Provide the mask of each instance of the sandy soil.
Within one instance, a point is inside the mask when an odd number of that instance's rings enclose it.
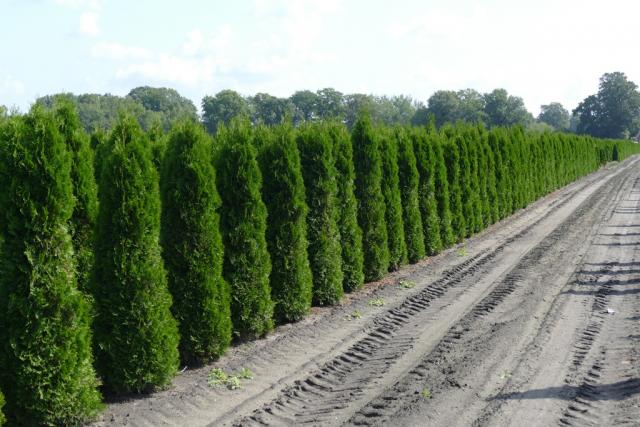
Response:
[[[305,321],[281,327],[265,339],[233,347],[226,356],[211,366],[183,371],[169,389],[152,395],[112,402],[96,425],[158,426],[345,425],[423,426],[428,425],[603,425],[640,423],[640,171],[640,160],[635,158],[601,170],[542,199],[455,248],[393,274],[381,282],[370,284],[336,308],[316,309]],[[208,386],[207,376],[213,366],[229,372],[247,367],[255,375],[236,390]]]

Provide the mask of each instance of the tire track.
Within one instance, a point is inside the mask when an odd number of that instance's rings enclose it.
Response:
[[[464,387],[457,380],[446,372],[453,373],[455,364],[449,355],[465,352],[459,349],[468,346],[470,337],[477,333],[476,323],[484,317],[490,314],[510,296],[540,265],[545,265],[545,259],[556,245],[561,244],[569,234],[579,234],[585,219],[595,215],[602,219],[608,210],[603,208],[610,204],[616,192],[607,191],[615,183],[609,182],[606,188],[588,198],[562,223],[523,257],[504,277],[484,299],[470,309],[461,321],[451,327],[448,332],[432,352],[428,355],[402,379],[356,413],[347,424],[352,425],[384,425],[392,422],[396,414],[403,412],[403,408],[407,407],[423,398],[416,389],[415,384],[425,384],[427,379],[434,377],[434,370],[445,374],[446,385],[453,388]]]
[[[559,420],[559,424],[563,426],[615,424],[622,423],[637,422],[640,411],[636,396],[636,405],[630,404],[622,408],[610,402],[622,402],[640,392],[640,370],[636,366],[640,356],[638,349],[640,326],[637,321],[640,317],[640,278],[635,268],[638,250],[635,244],[629,260],[629,250],[620,253],[617,249],[618,256],[614,262],[609,259],[599,264],[599,270],[588,271],[589,280],[577,283],[575,287],[577,293],[593,293],[590,321],[578,340],[574,354],[580,363],[574,363],[574,369],[566,379],[567,384],[577,384],[571,399]],[[613,313],[607,311],[614,300],[623,312],[631,314],[630,318],[622,320]],[[626,207],[622,210],[618,205],[609,218],[611,220],[616,213],[626,213],[637,208],[637,199],[634,207]],[[640,178],[636,178],[628,194],[637,194],[640,187]],[[590,359],[586,369],[581,370],[582,363]],[[616,237],[625,237],[626,233],[616,233]],[[594,292],[588,289],[597,287]],[[622,286],[625,290],[617,290]],[[605,327],[607,332],[601,333]]]
[[[408,298],[399,306],[374,319],[374,328],[346,351],[340,354],[305,379],[298,381],[282,390],[277,398],[249,416],[238,419],[233,425],[269,425],[320,424],[335,419],[337,414],[355,406],[363,397],[367,389],[375,386],[375,380],[386,373],[392,364],[410,349],[423,326],[422,322],[415,322],[414,318],[430,306],[432,302],[491,262],[504,248],[526,235],[547,217],[543,216],[510,237],[492,251],[480,253],[451,270],[445,272],[441,278],[416,295]],[[490,313],[508,296],[515,290],[525,271],[521,268],[512,270],[505,278],[489,295],[474,306],[465,322],[469,323],[474,319]],[[520,264],[528,266],[524,270],[531,268],[566,232],[566,228],[577,222],[576,215],[572,215],[560,227],[555,230],[521,260]],[[454,327],[443,337],[441,347],[437,351],[448,352],[462,336],[465,330]],[[579,190],[568,194],[551,207],[549,214],[563,207]],[[377,409],[385,404],[373,403],[374,411],[362,412],[365,418],[369,418],[381,412]],[[577,209],[580,213],[593,207],[584,203]],[[386,404],[392,399],[385,399]],[[589,197],[588,202],[595,199]]]

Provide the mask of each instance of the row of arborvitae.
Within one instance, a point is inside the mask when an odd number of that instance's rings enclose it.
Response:
[[[86,137],[72,105],[61,102],[52,114],[36,107],[27,115],[10,118],[0,126],[0,365],[0,388],[6,394],[5,412],[12,425],[77,425],[93,418],[101,408],[101,393],[147,392],[167,385],[181,364],[204,364],[220,356],[232,341],[263,337],[276,324],[301,320],[313,305],[332,305],[367,281],[377,280],[406,263],[414,263],[468,237],[550,191],[600,167],[606,161],[619,160],[639,151],[637,145],[553,133],[529,134],[518,128],[488,130],[479,126],[458,125],[441,128],[379,128],[362,116],[350,135],[341,123],[256,128],[241,120],[221,129],[213,142],[197,123],[181,122],[167,135],[144,133],[132,117],[123,116],[111,132]]]

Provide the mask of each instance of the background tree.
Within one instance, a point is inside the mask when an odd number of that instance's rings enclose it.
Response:
[[[192,101],[180,95],[176,90],[168,88],[157,88],[146,86],[131,89],[127,96],[142,105],[147,111],[161,113],[158,117],[162,127],[165,132],[169,131],[172,125],[180,119],[184,119],[197,120],[198,116],[197,110]]]
[[[629,138],[636,135],[640,130],[640,93],[636,84],[628,79],[624,73],[620,72],[604,73],[600,80],[598,94],[587,97],[573,112],[580,118],[577,128],[578,133],[585,133],[596,137],[613,138]]]
[[[372,281],[380,279],[388,271],[389,263],[389,256],[387,236],[387,228],[385,222],[385,202],[381,191],[382,169],[378,136],[375,134],[368,116],[363,114],[355,124],[352,134],[352,141],[355,175],[355,192],[358,203],[358,221],[363,234],[364,272],[366,281]]]
[[[507,126],[519,124],[525,127],[533,122],[532,114],[527,111],[522,98],[510,95],[505,89],[497,89],[484,95],[485,107],[485,112],[488,126]]]
[[[90,309],[84,295],[77,290],[72,244],[68,229],[74,206],[71,166],[72,160],[55,118],[36,105],[28,115],[11,119],[0,131],[0,254],[0,367],[0,386],[6,395],[7,411],[11,425],[77,425],[90,421],[101,408],[97,379],[92,364],[91,350]]]
[[[299,91],[296,91],[289,99],[294,108],[293,119],[296,124],[307,121],[312,121],[318,117],[318,95],[315,93],[308,90],[303,90]]]
[[[460,101],[459,110],[459,118],[464,121],[470,123],[486,123],[487,119],[485,111],[485,100],[484,95],[473,89],[465,89],[457,92],[456,94]]]
[[[365,113],[369,114],[371,117],[375,110],[375,98],[371,95],[357,93],[355,94],[348,94],[344,96],[344,100],[345,122],[348,128],[352,130],[359,117]]]
[[[214,96],[205,96],[202,101],[202,120],[208,132],[215,135],[219,122],[227,126],[234,117],[243,117],[247,118],[251,116],[251,110],[250,105],[246,99],[236,92],[232,90],[222,90]]]
[[[454,123],[461,119],[461,102],[456,92],[447,90],[441,90],[435,92],[428,100],[428,113],[433,116],[436,126],[440,127],[446,123]]]
[[[2,411],[5,403],[4,396],[2,392],[0,390],[0,427],[3,426],[6,420],[6,419]]]
[[[351,292],[361,287],[364,282],[363,263],[362,232],[358,223],[358,206],[355,194],[355,173],[353,161],[353,151],[351,143],[351,137],[343,124],[334,121],[328,124],[328,131],[333,143],[333,156],[335,161],[337,188],[338,225],[342,250],[343,289],[347,292]]]
[[[325,119],[329,119],[342,118],[345,111],[344,102],[342,93],[332,88],[325,88],[317,91],[318,113],[319,117]]]
[[[565,131],[569,129],[570,123],[570,113],[558,102],[551,102],[553,103],[541,106],[541,111],[537,118],[538,122],[546,123],[559,131]]]
[[[307,253],[308,246],[306,221],[307,217],[307,208],[299,154],[291,125],[280,125],[272,130],[263,130],[259,133],[265,141],[259,143],[260,148],[259,159],[263,180],[262,194],[267,208],[268,220],[266,235],[268,249],[271,257],[272,267],[270,276],[271,296],[274,303],[274,315],[276,322],[281,323],[300,320],[309,310],[312,300],[312,276]]]
[[[219,210],[221,202],[215,184],[215,173],[211,157],[211,144],[208,136],[199,124],[186,120],[176,125],[169,134],[167,152],[162,166],[161,185],[162,213],[161,218],[161,240],[168,281],[168,287],[173,297],[172,313],[177,320],[181,337],[179,347],[181,358],[185,363],[204,363],[223,354],[231,340],[230,291],[227,283],[222,277],[223,248],[219,228]]]
[[[299,130],[296,139],[300,153],[306,196],[306,200],[309,211],[307,217],[307,229],[309,245],[308,253],[313,275],[313,303],[317,305],[333,305],[338,303],[343,294],[342,282],[343,278],[340,239],[338,224],[336,173],[332,154],[333,148],[331,139],[326,129],[320,126],[305,125]]]
[[[265,93],[258,93],[251,98],[254,116],[253,119],[254,123],[261,123],[267,125],[274,125],[282,123],[285,118],[293,119],[294,111],[294,107],[289,99],[275,97]]]
[[[178,364],[178,329],[170,310],[172,299],[169,291],[159,243],[160,233],[160,198],[157,173],[151,162],[150,147],[145,135],[132,116],[123,116],[111,134],[110,149],[100,175],[100,206],[96,238],[94,275],[91,287],[95,301],[96,314],[94,322],[96,367],[106,389],[115,392],[142,392],[167,385],[176,372]]]
[[[251,126],[248,122],[232,121],[230,128],[220,127],[216,138],[217,150],[215,154],[216,180],[222,203],[220,211],[220,225],[224,248],[223,275],[231,287],[231,313],[234,333],[239,339],[244,340],[263,336],[273,328],[273,306],[269,281],[271,263],[266,241],[267,211],[261,197],[262,179],[254,148],[251,143],[253,138]]]

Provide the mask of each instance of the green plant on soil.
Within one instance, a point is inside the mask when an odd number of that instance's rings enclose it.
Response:
[[[78,290],[72,242],[68,226],[74,211],[72,171],[72,157],[58,128],[58,122],[53,115],[36,106],[27,115],[11,118],[0,127],[0,242],[0,351],[0,384],[6,403],[4,411],[11,425],[76,425],[90,421],[102,407],[98,390],[99,382],[94,371],[91,353],[90,308],[87,298]]]
[[[387,231],[385,220],[385,203],[381,188],[382,176],[382,162],[380,157],[379,138],[376,134],[367,115],[361,115],[355,124],[352,134],[353,157],[355,173],[355,192],[358,203],[358,222],[362,230],[363,235],[364,269],[365,281],[372,281],[380,279],[387,273],[389,265],[389,253]]]
[[[179,339],[177,324],[171,312],[172,299],[168,287],[160,246],[160,198],[157,172],[152,164],[150,148],[145,135],[134,117],[122,115],[111,134],[110,151],[105,158],[100,177],[100,208],[96,235],[95,264],[91,287],[95,303],[94,334],[95,365],[106,389],[115,393],[142,392],[165,387],[176,373],[179,361],[178,345]]]
[[[307,229],[309,244],[308,254],[313,276],[313,304],[318,305],[334,305],[338,303],[343,294],[343,279],[340,237],[337,221],[338,217],[336,175],[332,152],[332,141],[326,129],[317,125],[304,125],[297,131],[297,143],[300,153],[306,196],[306,200],[309,211],[307,217]]]
[[[219,227],[219,210],[221,203],[215,184],[215,172],[211,157],[211,141],[202,127],[191,121],[184,121],[174,126],[168,137],[168,144],[162,167],[161,182],[162,211],[161,222],[161,240],[168,279],[168,286],[173,298],[172,312],[177,320],[181,337],[179,348],[182,361],[186,363],[205,363],[222,355],[231,341],[230,290],[222,275],[223,250]]]
[[[229,128],[222,126],[218,128],[215,156],[217,186],[222,202],[220,213],[220,226],[224,247],[223,276],[231,288],[231,314],[235,336],[241,340],[251,339],[263,336],[273,328],[273,312],[274,308],[269,281],[271,269],[271,263],[266,241],[267,211],[261,197],[262,179],[254,148],[252,144],[253,132],[250,125],[244,122],[233,122]]]
[[[274,304],[274,315],[276,322],[281,323],[300,320],[310,309],[312,300],[312,275],[307,252],[308,247],[307,234],[307,209],[304,184],[301,169],[300,158],[293,131],[290,125],[281,125],[273,129],[260,128],[256,136],[256,146],[260,146],[258,158],[263,178],[262,196],[267,208],[268,220],[266,234],[267,246],[270,254],[272,266],[270,277],[271,294]]]
[[[369,306],[380,307],[385,305],[385,303],[384,299],[380,298],[373,298],[368,301],[368,304]]]

